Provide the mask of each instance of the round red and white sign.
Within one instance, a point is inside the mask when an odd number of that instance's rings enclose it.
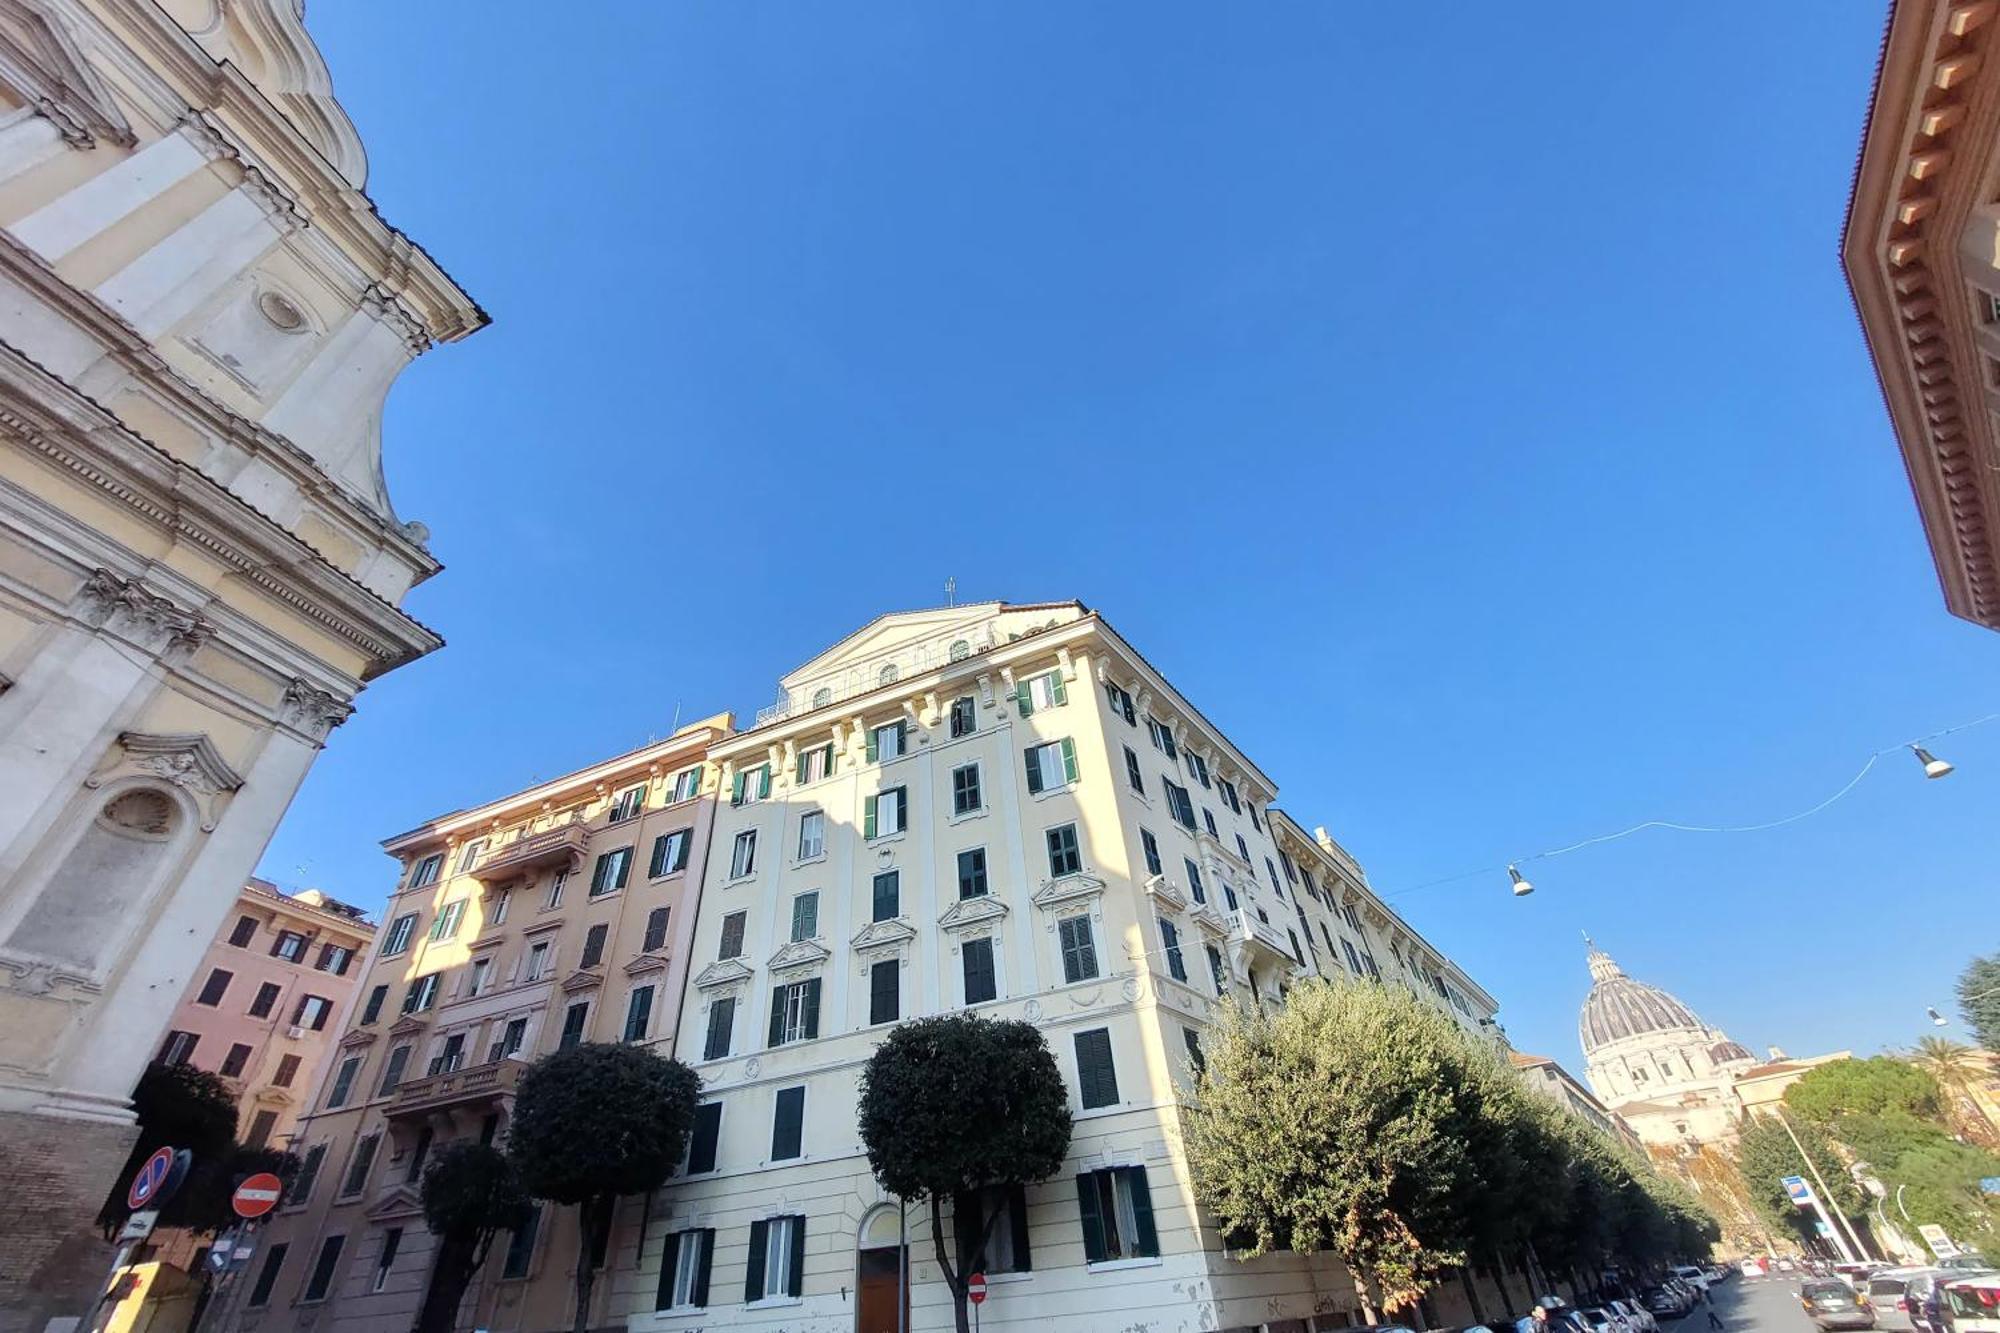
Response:
[[[968,1280],[968,1297],[975,1305],[983,1303],[987,1296],[987,1281],[984,1273],[973,1273]]]
[[[239,1185],[232,1196],[232,1208],[238,1216],[248,1219],[264,1216],[276,1207],[282,1196],[282,1182],[275,1173],[264,1172],[251,1175]]]

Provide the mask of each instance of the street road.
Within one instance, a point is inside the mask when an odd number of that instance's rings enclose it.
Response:
[[[1758,1278],[1736,1276],[1714,1287],[1711,1307],[1724,1324],[1727,1333],[1817,1333],[1802,1309],[1798,1297],[1801,1278],[1796,1273]],[[1663,1325],[1663,1333],[1709,1333],[1705,1307],[1699,1306],[1688,1316],[1674,1325]]]

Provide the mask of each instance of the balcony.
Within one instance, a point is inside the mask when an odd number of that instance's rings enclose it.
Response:
[[[1256,881],[1255,868],[1244,859],[1232,843],[1225,843],[1220,838],[1204,829],[1196,834],[1197,845],[1206,851],[1212,860],[1234,871],[1240,876],[1247,877],[1253,885]]]
[[[524,1063],[518,1059],[504,1058],[407,1081],[401,1084],[386,1114],[391,1119],[418,1118],[461,1110],[495,1109],[514,1095]]]
[[[1255,967],[1261,961],[1276,964],[1287,969],[1296,969],[1300,964],[1293,954],[1285,931],[1248,913],[1239,912],[1227,915],[1228,940],[1243,949],[1249,963]]]
[[[578,820],[514,841],[494,850],[468,873],[483,883],[492,884],[515,879],[549,867],[560,866],[574,873],[581,868],[586,852],[589,834],[585,824]]]

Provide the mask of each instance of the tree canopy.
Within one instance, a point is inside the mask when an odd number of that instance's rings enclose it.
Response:
[[[240,1149],[235,1140],[237,1113],[234,1093],[222,1076],[187,1065],[154,1063],[143,1072],[132,1096],[140,1131],[126,1161],[111,1184],[97,1220],[108,1231],[120,1225],[129,1212],[126,1203],[127,1186],[141,1164],[162,1146],[189,1150],[193,1159],[188,1178],[161,1208],[161,1225],[212,1233],[234,1221],[228,1202],[239,1175],[258,1170],[288,1170],[293,1159],[276,1151]]]
[[[1979,1043],[1988,1051],[2000,1052],[2000,952],[1974,959],[1960,976],[1956,988],[1956,993],[1962,1013]]]
[[[1934,1077],[1911,1063],[1884,1055],[1863,1059],[1844,1059],[1816,1066],[1785,1090],[1784,1104],[1800,1116],[1822,1126],[1831,1125],[1839,1115],[1899,1114],[1928,1118],[1939,1114],[1939,1089]]]
[[[903,1022],[876,1048],[862,1074],[859,1113],[861,1135],[874,1173],[885,1189],[902,1199],[929,1200],[936,1257],[953,1293],[958,1328],[966,1328],[966,1277],[983,1266],[985,1249],[1001,1211],[997,1209],[978,1218],[954,1217],[957,1228],[977,1227],[978,1236],[960,1236],[964,1264],[954,1264],[943,1239],[943,1204],[994,1185],[1025,1185],[1049,1177],[1063,1166],[1073,1125],[1065,1083],[1040,1030],[1030,1023],[955,1014]]]
[[[416,1325],[417,1333],[449,1333],[455,1325],[457,1309],[474,1273],[484,1261],[498,1231],[516,1231],[525,1225],[532,1209],[508,1157],[496,1148],[472,1140],[448,1144],[434,1155],[422,1179],[422,1203],[428,1228],[439,1240],[429,1282]]]

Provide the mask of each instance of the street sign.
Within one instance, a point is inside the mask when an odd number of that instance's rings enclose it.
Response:
[[[129,1209],[136,1211],[144,1208],[161,1194],[175,1163],[175,1150],[163,1146],[150,1155],[135,1174],[129,1186],[127,1199]]]
[[[206,1266],[212,1271],[219,1274],[227,1270],[235,1236],[234,1229],[227,1229],[219,1236],[210,1249],[205,1260]]]
[[[267,1172],[250,1175],[236,1188],[231,1200],[233,1210],[239,1217],[250,1219],[262,1216],[277,1206],[282,1194],[282,1182],[276,1174]]]
[[[1815,1228],[1818,1235],[1825,1238],[1832,1238],[1835,1234],[1830,1224],[1824,1221],[1815,1221]]]
[[[984,1273],[974,1273],[969,1277],[968,1282],[967,1294],[972,1303],[976,1305],[982,1304],[987,1297],[987,1282]]]
[[[144,1241],[152,1234],[158,1221],[159,1213],[155,1210],[139,1210],[129,1215],[117,1237],[117,1243],[122,1244]]]
[[[1802,1208],[1813,1206],[1814,1196],[1810,1185],[1801,1176],[1789,1176],[1781,1178],[1781,1182],[1794,1206]]]
[[[1919,1233],[1938,1259],[1954,1258],[1961,1253],[1958,1247],[1951,1241],[1943,1228],[1935,1224],[1920,1224],[1918,1228]]]
[[[1981,1178],[1980,1185],[1982,1192],[1989,1194],[2000,1194],[2000,1176]]]

